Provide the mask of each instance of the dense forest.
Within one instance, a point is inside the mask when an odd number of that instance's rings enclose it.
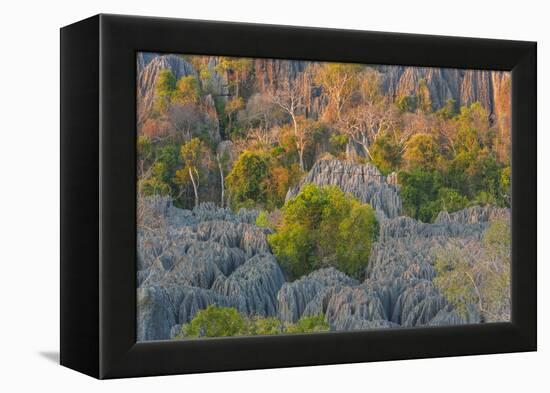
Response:
[[[406,226],[413,245],[398,245],[428,272],[415,275],[425,292],[442,299],[428,320],[412,324],[425,324],[437,317],[449,324],[509,319],[509,280],[510,134],[510,74],[499,72],[220,57],[139,53],[138,58],[138,193],[139,293],[144,304],[154,305],[159,291],[180,291],[175,305],[174,294],[166,295],[175,313],[153,318],[172,318],[170,337],[183,337],[283,333],[403,325],[405,320],[387,315],[395,310],[395,304],[385,304],[373,281],[376,276],[374,258],[380,266],[396,259],[384,256],[380,246],[401,241],[400,231]],[[329,307],[320,305],[315,313],[302,309],[290,318],[283,316],[284,289],[309,278],[318,283],[321,272],[323,285],[333,289],[342,285],[355,292],[359,289],[369,316],[352,316],[339,325],[339,316],[331,319]],[[166,238],[227,246],[220,255],[244,249],[245,257],[229,270],[222,268],[205,281],[190,283],[185,274],[194,275],[204,256],[179,250],[177,256]],[[252,260],[258,259],[257,270],[266,257],[279,270],[268,277],[275,287],[258,306],[250,307],[241,283],[228,283]],[[193,292],[191,301],[180,293],[183,287],[199,288],[209,294]],[[259,250],[252,252],[243,245],[252,235]],[[203,236],[200,225],[219,225]],[[234,229],[242,239],[235,242],[226,239]],[[218,227],[238,222],[239,228]],[[339,299],[334,293],[324,303]],[[406,294],[403,285],[395,296]],[[438,244],[424,244],[427,237]],[[215,262],[222,257],[209,254]],[[186,303],[186,317],[180,315]],[[152,319],[156,309],[147,311]]]

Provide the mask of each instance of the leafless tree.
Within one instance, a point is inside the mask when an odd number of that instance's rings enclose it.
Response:
[[[201,121],[202,121],[200,113],[195,105],[189,103],[184,105],[171,105],[168,111],[168,118],[170,123],[176,132],[183,140],[187,140],[191,139],[194,130]]]
[[[381,99],[377,100],[370,100],[364,101],[345,112],[337,123],[337,128],[348,137],[350,141],[355,143],[361,147],[368,158],[372,159],[370,148],[373,143],[381,136],[387,133],[395,131],[397,119],[394,109],[387,99]]]
[[[279,84],[278,88],[272,92],[271,97],[272,102],[278,106],[290,116],[291,120],[293,133],[295,137],[296,148],[298,152],[300,169],[305,171],[304,160],[303,156],[306,145],[309,141],[307,128],[300,127],[299,120],[299,116],[303,111],[305,102],[305,98],[308,94],[309,84],[304,80],[307,76],[303,74],[292,80],[289,79]]]

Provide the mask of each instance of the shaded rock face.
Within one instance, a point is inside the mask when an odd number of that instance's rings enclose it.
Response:
[[[192,210],[177,209],[168,198],[154,198],[141,202],[147,204],[149,214],[137,233],[137,282],[138,340],[155,340],[168,339],[178,332],[177,326],[189,322],[197,312],[211,305],[235,307],[249,315],[276,315],[276,295],[284,280],[282,271],[270,253],[264,230],[249,223],[256,219],[257,213],[251,210],[244,210],[235,215],[228,209],[218,208],[212,203],[202,205]]]
[[[238,268],[230,276],[218,276],[212,287],[214,291],[221,294],[230,299],[232,304],[241,312],[248,315],[256,315],[264,317],[269,316],[275,316],[277,312],[277,305],[276,296],[284,281],[284,276],[274,257],[270,254],[258,254],[251,258],[244,264]]]
[[[298,195],[304,185],[309,183],[313,183],[319,185],[330,185],[337,186],[343,191],[352,195],[363,203],[368,203],[374,208],[379,218],[391,218],[396,217],[401,213],[402,207],[402,203],[398,193],[398,188],[395,184],[390,184],[375,166],[368,164],[363,165],[339,160],[320,160],[313,167],[297,187],[288,191],[286,198],[288,200]]]

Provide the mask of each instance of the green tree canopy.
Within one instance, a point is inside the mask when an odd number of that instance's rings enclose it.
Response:
[[[184,336],[191,337],[222,337],[239,335],[245,330],[245,319],[236,309],[228,307],[219,307],[211,305],[205,309],[198,312],[191,322],[182,327],[182,332]]]
[[[173,73],[168,69],[163,69],[159,74],[156,81],[155,86],[155,98],[154,107],[155,111],[159,114],[164,114],[167,110],[172,100],[172,98],[176,89],[176,79]]]
[[[178,103],[183,104],[191,103],[196,104],[199,102],[201,93],[200,84],[198,79],[193,75],[188,75],[179,79],[177,83],[176,88],[173,99],[177,101]]]
[[[439,157],[439,150],[438,143],[432,135],[423,133],[419,133],[412,136],[407,143],[407,148],[403,156],[403,158],[408,168],[421,168],[425,170],[434,169]]]
[[[297,278],[319,268],[332,266],[350,275],[361,277],[367,264],[372,242],[377,238],[378,226],[373,209],[369,205],[360,203],[352,197],[343,193],[339,188],[332,186],[325,186],[321,187],[308,183],[296,197],[286,202],[282,209],[282,224],[277,228],[277,232],[267,237],[274,253],[285,270],[292,278]]]
[[[399,144],[395,143],[389,135],[385,134],[377,138],[370,148],[370,152],[372,157],[372,161],[383,174],[387,174],[398,169],[402,160],[400,148]]]
[[[268,178],[268,157],[264,154],[260,152],[247,151],[242,153],[234,164],[232,169],[226,179],[233,208],[258,204],[265,204],[267,201],[266,182]]]
[[[222,307],[214,305],[209,305],[206,309],[200,310],[190,322],[182,326],[180,333],[176,335],[176,339],[200,337],[217,337],[240,336],[269,335],[287,333],[304,333],[328,331],[330,328],[323,315],[303,317],[295,323],[284,323],[274,317],[265,317],[259,316],[247,317],[240,313],[235,308],[229,307]]]

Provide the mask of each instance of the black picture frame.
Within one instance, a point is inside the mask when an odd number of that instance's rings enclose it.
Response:
[[[97,378],[109,378],[281,367],[528,351],[537,349],[536,214],[536,42],[527,42],[279,26],[110,15],[98,15],[61,29],[61,364]],[[357,63],[504,70],[512,72],[512,322],[460,326],[413,328],[256,337],[226,338],[180,341],[136,342],[136,150],[136,55],[140,51],[349,62]]]

